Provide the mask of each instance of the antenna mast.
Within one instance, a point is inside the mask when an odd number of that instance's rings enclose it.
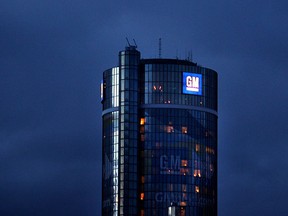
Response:
[[[159,58],[161,58],[162,46],[161,42],[161,38],[159,38]]]
[[[134,45],[135,43],[135,48],[137,48],[137,45],[135,40],[133,38]]]
[[[130,46],[131,46],[127,37],[126,36],[126,40],[130,48]]]

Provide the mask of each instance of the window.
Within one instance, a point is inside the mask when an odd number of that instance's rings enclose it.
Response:
[[[200,192],[199,186],[195,186],[195,192],[198,193]]]
[[[210,148],[211,147],[206,147],[206,152],[210,154],[215,154],[215,153],[214,149]]]
[[[193,175],[195,177],[201,177],[201,173],[200,169],[195,169]]]
[[[182,191],[185,192],[187,191],[187,185],[186,184],[182,184]]]
[[[140,121],[140,125],[144,125],[145,123],[145,118],[141,118]]]
[[[144,126],[140,126],[140,133],[144,133]]]
[[[140,200],[144,200],[144,193],[141,193],[140,196]]]
[[[173,133],[174,131],[174,129],[172,125],[168,125],[167,127],[166,125],[165,131],[168,133]]]
[[[188,165],[188,161],[186,160],[181,160],[181,166],[187,167],[186,166]]]
[[[180,201],[180,206],[186,206],[188,204],[186,202],[182,201],[181,203]],[[185,196],[183,193],[183,198],[186,198],[187,197],[186,193]]]
[[[183,134],[187,134],[187,127],[182,127],[182,132]]]
[[[187,168],[181,168],[180,171],[181,174],[184,175],[188,174],[189,173],[189,169]]]
[[[214,171],[214,167],[213,164],[210,164],[210,171],[213,172]]]
[[[200,146],[201,145],[197,144],[195,146],[195,151],[198,152],[200,151]]]

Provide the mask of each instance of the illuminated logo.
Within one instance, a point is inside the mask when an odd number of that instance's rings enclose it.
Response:
[[[202,95],[202,74],[191,73],[187,72],[183,72],[183,93],[185,94],[189,94]]]

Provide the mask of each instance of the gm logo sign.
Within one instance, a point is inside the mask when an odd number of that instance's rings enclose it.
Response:
[[[189,94],[202,95],[202,74],[191,73],[187,72],[183,72],[183,93],[185,94]]]

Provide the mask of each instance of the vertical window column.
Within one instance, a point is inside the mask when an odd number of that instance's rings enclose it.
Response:
[[[137,215],[137,201],[139,197],[138,194],[138,175],[137,170],[138,166],[137,162],[138,144],[138,135],[139,131],[138,118],[139,90],[138,82],[140,54],[134,47],[129,47],[124,51],[120,52],[119,56],[120,64],[119,79],[120,77],[119,88],[120,93],[119,96],[119,102],[120,108],[119,110],[120,120],[119,124],[120,128],[120,176],[119,182],[120,186],[120,215]]]

